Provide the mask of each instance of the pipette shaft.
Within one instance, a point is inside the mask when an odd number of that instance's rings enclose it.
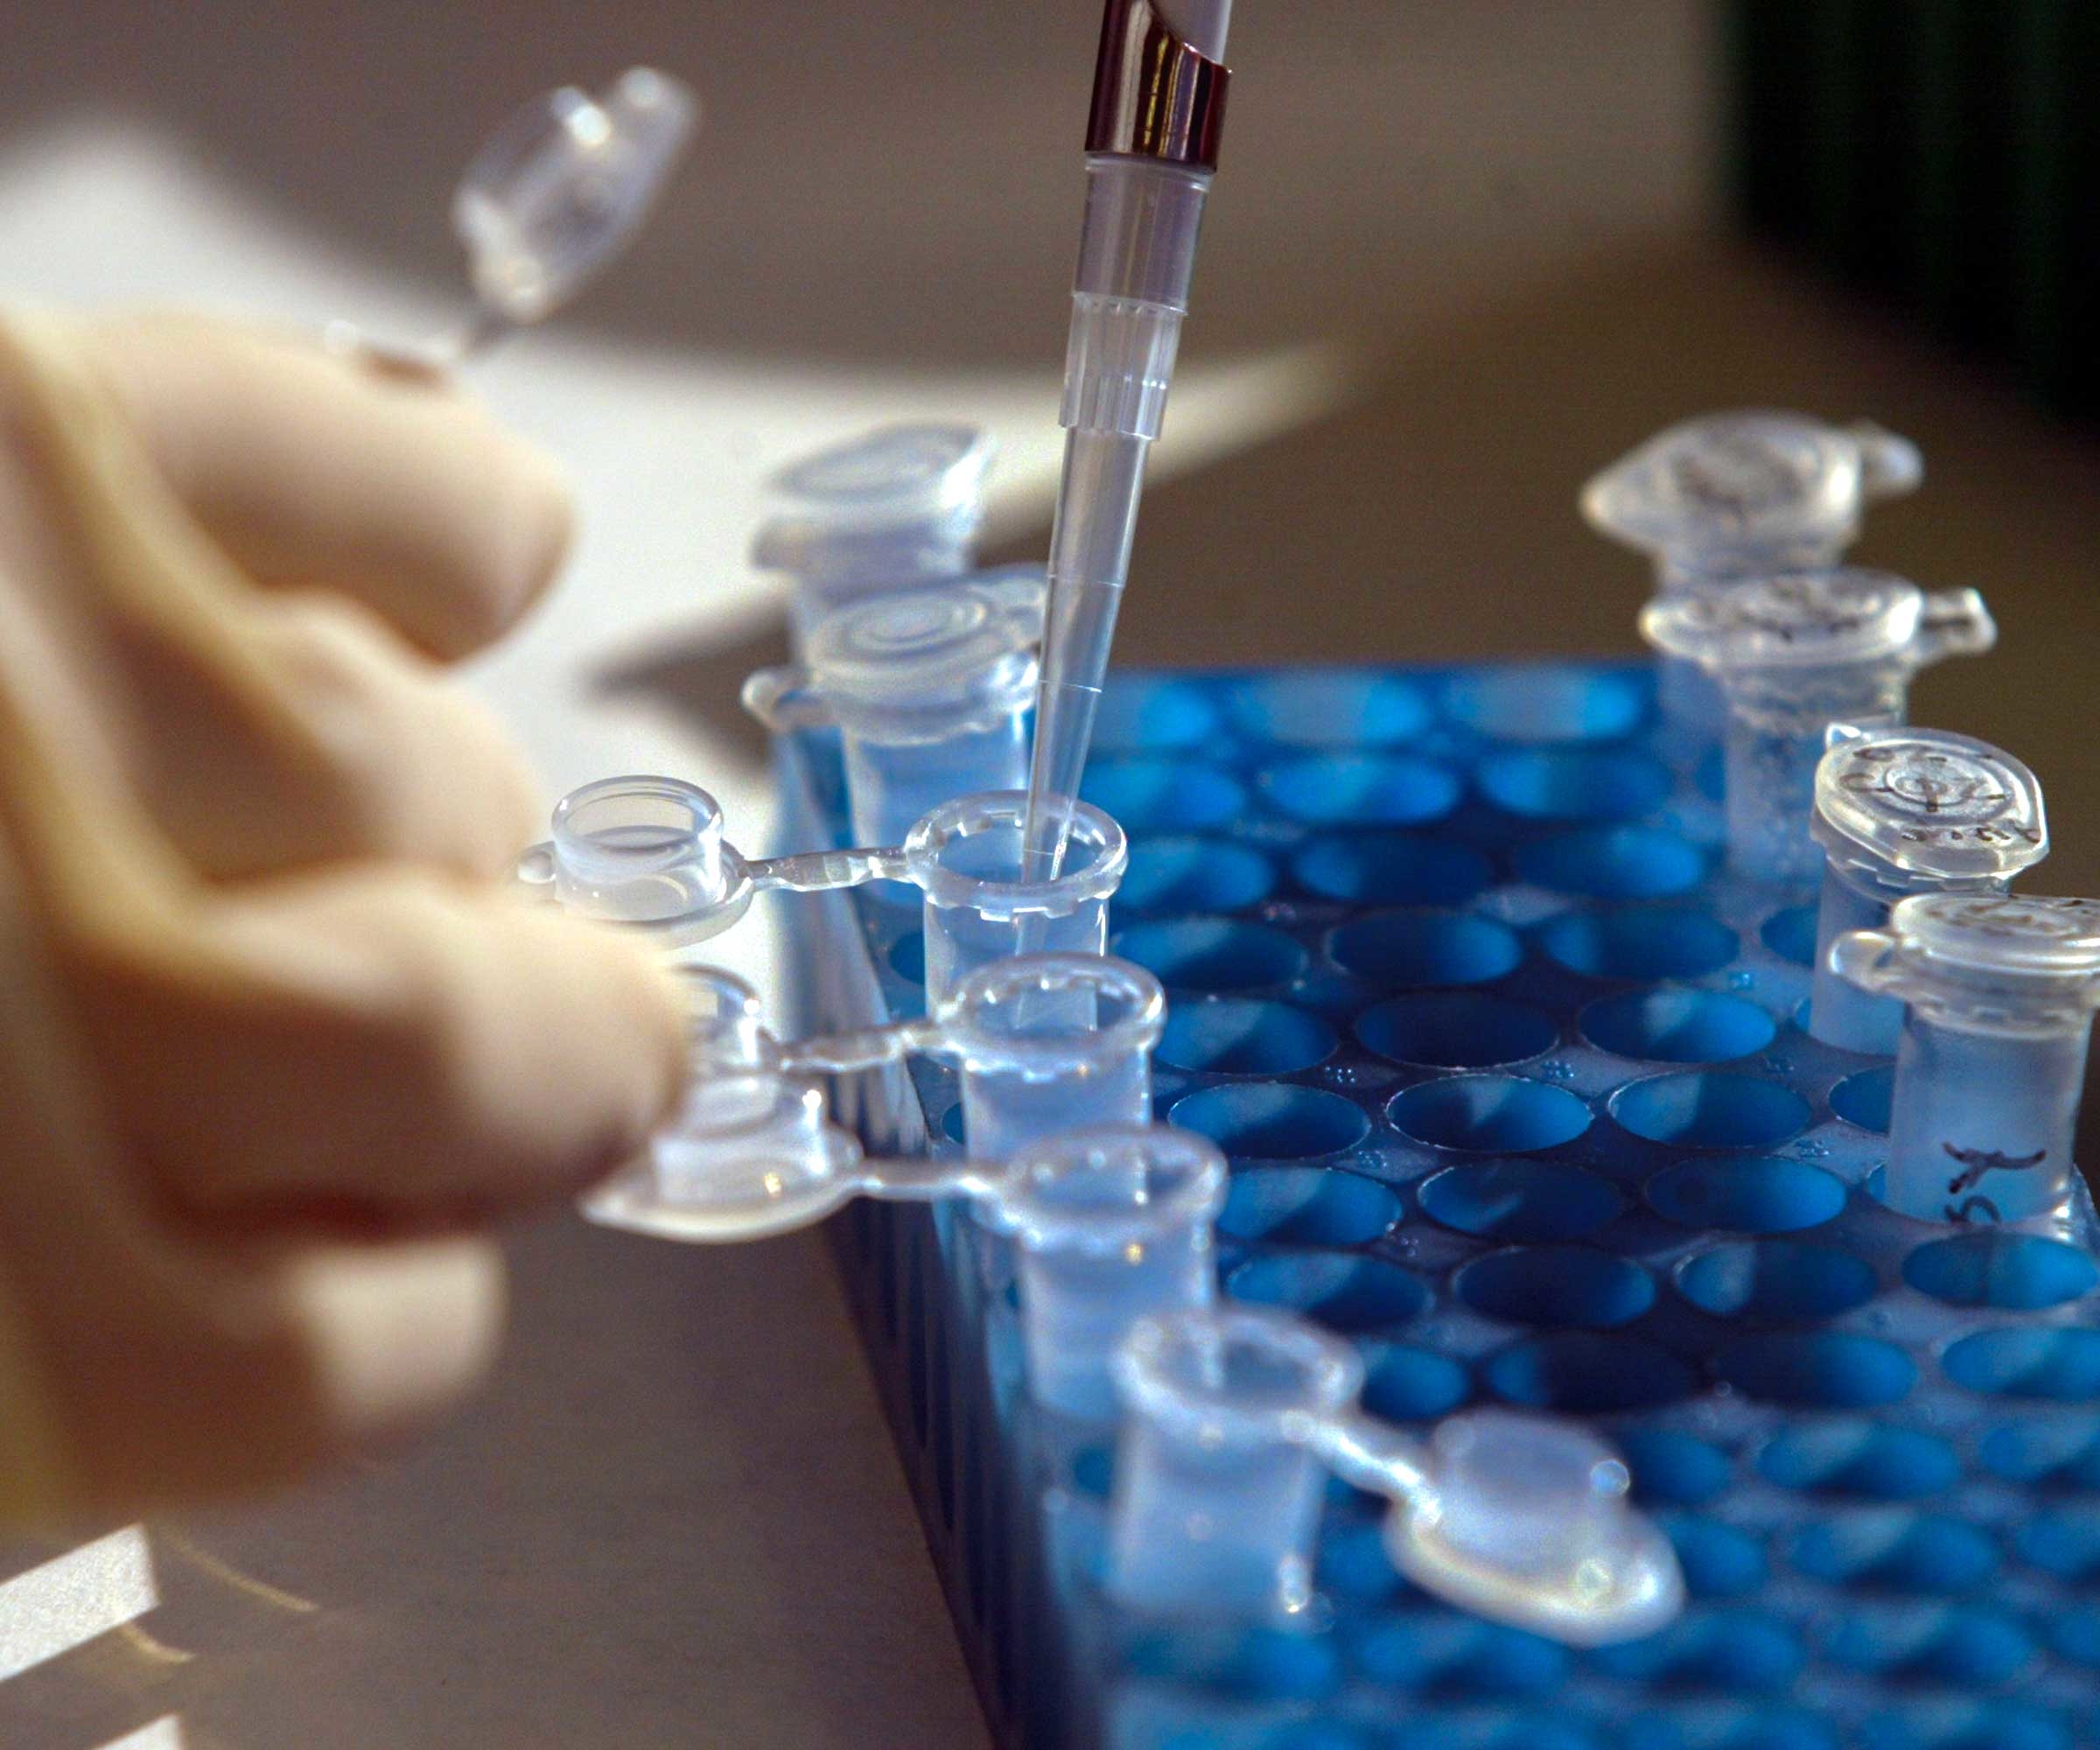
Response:
[[[1219,0],[1180,0],[1182,30],[1156,0],[1108,0],[1087,142],[1088,196],[1074,290],[1061,421],[1068,434],[1049,560],[1050,592],[1023,850],[1023,878],[1051,878],[1060,864],[1128,570],[1149,447],[1158,434],[1176,359],[1205,198],[1214,166],[1228,74],[1221,63],[1228,7]]]

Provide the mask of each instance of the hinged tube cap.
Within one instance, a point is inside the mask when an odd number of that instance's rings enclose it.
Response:
[[[1732,676],[1756,673],[1773,676],[1885,663],[1915,668],[1950,654],[1978,653],[1995,641],[1995,626],[1975,590],[1956,590],[1928,594],[1913,583],[1886,572],[1843,567],[1746,581],[1718,592],[1665,594],[1649,602],[1640,619],[1643,636],[1669,654],[1697,660],[1726,685]]]
[[[1866,504],[1914,490],[1922,478],[1922,463],[1914,444],[1865,421],[1840,428],[1800,414],[1754,410],[1715,413],[1670,426],[1588,481],[1579,500],[1586,518],[1597,530],[1639,550],[1678,558],[1691,570],[1740,575],[1746,561],[1831,558],[1855,538]]]
[[[900,546],[892,559],[900,576],[913,575],[913,547],[945,553],[971,541],[982,520],[984,484],[996,449],[990,437],[974,426],[959,424],[910,424],[885,426],[790,464],[766,481],[766,494],[774,508],[755,537],[752,561],[758,568],[800,574],[821,568],[841,542],[859,547],[872,540]]]
[[[2047,856],[2048,842],[2040,784],[2024,763],[1988,743],[1950,732],[1902,727],[1859,728],[1838,724],[1816,770],[1811,830],[1836,864],[1927,882],[2004,883]]]
[[[514,114],[475,157],[454,194],[454,228],[469,252],[473,285],[483,305],[514,325],[536,322],[562,304],[630,243],[658,195],[698,118],[698,101],[681,81],[653,68],[637,67],[624,73],[601,100],[569,87],[536,100]]]
[[[1894,906],[1886,931],[1858,931],[1839,938],[1830,952],[1834,970],[1865,990],[1898,998],[1932,1018],[1955,1026],[1977,1025],[2013,1032],[2082,1026],[2100,1001],[2100,901],[2082,898],[1938,893],[1911,896]]]

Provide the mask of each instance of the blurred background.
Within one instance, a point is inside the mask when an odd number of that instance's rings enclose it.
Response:
[[[1877,514],[1859,556],[1930,584],[1980,585],[2002,622],[2000,652],[1925,677],[1914,711],[2015,749],[2045,777],[2058,848],[2041,886],[2100,891],[2100,771],[2082,753],[2100,450],[2068,413],[2091,402],[2084,181],[2096,161],[2076,94],[2093,10],[2073,0],[1242,0],[1231,117],[1173,408],[1145,511],[1117,654],[1134,664],[1629,652],[1646,568],[1582,528],[1573,495],[1586,474],[1688,413],[1746,402],[1880,421],[1923,445],[1927,490]],[[534,93],[649,61],[682,76],[707,105],[699,150],[637,251],[572,312],[473,370],[472,386],[570,467],[584,520],[571,574],[530,628],[467,677],[528,745],[552,794],[606,771],[669,769],[717,789],[746,846],[767,836],[762,747],[733,704],[742,675],[784,651],[780,603],[743,558],[764,474],[790,456],[892,417],[975,418],[1003,440],[992,524],[997,556],[1038,556],[1045,544],[1096,8],[1091,0],[704,0],[145,4],[14,0],[0,72],[0,294],[81,304],[190,303],[311,327],[337,316],[406,339],[443,327],[463,298],[449,191],[481,136]],[[699,1255],[617,1240],[561,1219],[515,1236],[516,1336],[495,1386],[433,1445],[280,1502],[62,1550],[0,1548],[0,1743],[39,1747],[573,1746],[974,1746],[982,1732],[895,1462],[818,1242],[808,1236]]]

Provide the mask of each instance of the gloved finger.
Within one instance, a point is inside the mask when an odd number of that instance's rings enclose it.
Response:
[[[372,370],[295,339],[190,317],[144,316],[107,322],[94,332],[94,350],[160,469],[212,536],[260,584],[333,589],[368,604],[424,650],[449,660],[483,646],[513,624],[546,588],[567,550],[572,522],[568,492],[552,466],[447,385]]]
[[[453,1222],[464,1208],[483,1216],[567,1198],[631,1158],[672,1110],[684,1082],[683,1018],[673,980],[642,948],[551,910],[413,871],[366,868],[248,889],[213,902],[202,952],[156,964],[150,942],[75,961],[70,970],[77,1009],[125,1141],[169,1199],[191,1212],[364,1208],[402,1224]]]
[[[536,784],[493,720],[437,668],[354,602],[302,594],[253,604],[249,648],[270,670],[274,710],[255,711],[249,694],[192,644],[136,630],[116,644],[116,661],[131,713],[144,726],[132,762],[140,794],[160,828],[204,875],[222,878],[345,860],[396,858],[492,877],[504,872],[534,833],[539,813]]]
[[[52,1524],[110,1509],[124,1512],[287,1481],[317,1463],[410,1432],[472,1384],[489,1365],[502,1324],[502,1267],[492,1244],[458,1239],[350,1248],[296,1236],[228,1240],[165,1217],[137,1176],[101,1096],[53,940],[0,905],[0,963],[7,970],[10,1002],[0,1005],[0,1522]]]

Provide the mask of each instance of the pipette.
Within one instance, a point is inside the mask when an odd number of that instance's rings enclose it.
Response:
[[[1048,568],[1051,583],[1023,850],[1025,880],[1053,878],[1062,858],[1126,577],[1149,448],[1158,435],[1179,345],[1205,198],[1216,164],[1228,75],[1222,63],[1231,0],[1107,0],[1086,143],[1088,192],[1073,304],[1060,423],[1068,432]]]
[[[630,245],[667,182],[697,121],[700,105],[691,90],[671,75],[639,66],[622,74],[601,99],[567,87],[538,97],[512,115],[475,155],[454,193],[453,228],[467,252],[475,308],[461,323],[417,347],[403,349],[375,344],[349,323],[330,324],[324,340],[333,350],[363,354],[409,372],[427,374],[454,369],[514,330],[550,316]]]

